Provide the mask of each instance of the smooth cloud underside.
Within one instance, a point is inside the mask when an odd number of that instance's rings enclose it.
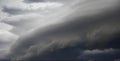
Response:
[[[64,60],[73,61],[120,61],[120,20],[120,4],[119,6],[120,1],[118,0],[89,0],[91,1],[85,0],[14,0],[10,1],[6,0],[3,1],[1,0],[0,3],[2,3],[0,7],[0,13],[5,13],[0,15],[5,15],[9,17],[1,19],[0,20],[0,21],[4,23],[0,23],[0,61],[4,61],[4,57],[3,60],[1,59],[3,55],[7,54],[6,59],[13,61],[54,61],[52,60],[59,61],[66,61]],[[16,41],[15,41],[18,37],[19,34],[20,38]],[[9,2],[9,4],[5,4],[5,2]],[[11,43],[15,45],[8,44],[10,43]],[[3,24],[6,23],[8,24]],[[12,47],[7,47],[10,46]],[[8,49],[3,49],[6,48]]]

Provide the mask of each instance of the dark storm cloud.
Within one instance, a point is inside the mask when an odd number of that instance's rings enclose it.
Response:
[[[82,53],[78,58],[79,59],[82,61],[91,61],[89,60],[94,61],[114,61],[114,59],[116,59],[120,58],[120,50],[118,49],[113,50],[115,49],[107,49],[105,50],[87,50]]]
[[[72,48],[68,47],[67,48],[55,51],[52,52],[48,54],[40,56],[35,56],[31,58],[28,59],[31,61],[37,60],[35,61],[39,60],[48,61],[56,60],[59,61],[63,60],[67,60],[82,61],[91,61],[89,60],[96,61],[107,61],[105,60],[110,61],[114,61],[114,59],[119,59],[120,58],[120,54],[119,50],[120,52],[119,48],[117,51],[117,49],[113,50],[115,49],[111,50],[112,49],[104,50],[80,50],[82,49],[75,47],[74,48],[70,47]]]
[[[118,36],[119,36],[119,32],[120,30],[118,18],[117,19],[113,21],[114,20],[107,20],[112,16],[108,17],[110,15],[107,15],[108,18],[99,22],[100,21],[94,21],[92,18],[93,22],[87,22],[80,24],[79,23],[81,22],[77,21],[79,19],[76,19],[76,22],[72,22],[69,24],[62,26],[54,28],[56,29],[49,30],[44,32],[44,31],[39,33],[39,29],[34,35],[30,36],[29,36],[24,39],[24,36],[23,39],[20,39],[20,44],[17,44],[15,48],[14,53],[18,55],[15,59],[17,60],[22,59],[28,59],[33,58],[33,60],[40,58],[41,58],[40,60],[44,58],[44,59],[48,59],[48,60],[53,58],[54,60],[55,58],[62,59],[64,56],[66,60],[67,59],[72,57],[73,59],[73,60],[77,57],[79,52],[85,49],[95,49],[114,48],[120,48],[119,41],[120,40]],[[58,55],[62,54],[63,52],[63,55],[61,56]],[[50,53],[47,55],[45,54]],[[100,16],[99,20],[101,18]],[[86,23],[87,25],[87,26],[85,25]],[[71,55],[73,54],[74,54],[76,55]],[[94,19],[96,20],[95,17]],[[72,54],[70,55],[71,52]],[[110,54],[105,54],[108,55]],[[115,56],[117,56],[116,54]],[[71,25],[72,24],[74,25]],[[21,51],[22,50],[24,51]],[[55,51],[57,52],[54,52]],[[36,58],[37,57],[39,58]]]
[[[11,15],[15,15],[28,13],[32,11],[28,10],[17,8],[4,6],[2,10],[2,11]]]
[[[79,16],[81,12],[79,13],[80,10],[78,9],[71,13],[72,14],[64,18],[64,20],[69,20],[67,23],[67,21],[61,24],[53,25],[49,26],[45,28],[36,30],[29,34],[22,36],[18,41],[13,47],[11,51],[12,51],[12,60],[14,61],[24,60],[28,61],[41,60],[45,61],[48,60],[50,61],[55,60],[78,60],[85,61],[89,60],[104,61],[112,61],[120,58],[120,36],[120,12],[119,14],[120,10],[119,7],[115,7],[117,8],[112,8],[96,14],[93,14],[80,17],[81,16]],[[95,10],[96,12],[96,9]],[[96,50],[97,49],[99,50]]]

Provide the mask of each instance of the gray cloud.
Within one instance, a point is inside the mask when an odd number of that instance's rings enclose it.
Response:
[[[11,15],[25,15],[25,14],[31,14],[31,13],[38,14],[38,13],[42,15],[49,15],[49,13],[54,12],[54,10],[56,10],[59,11],[58,7],[60,7],[64,5],[62,3],[43,3],[41,4],[39,3],[39,4],[24,4],[26,6],[20,5],[20,7],[16,7],[16,6],[3,6],[1,11],[3,12]],[[22,3],[23,4],[23,3]]]
[[[85,50],[78,58],[82,60],[80,61],[87,61],[91,60],[92,61],[106,61],[106,60],[110,61],[114,61],[114,59],[116,59],[120,57],[119,53],[120,54],[119,50],[120,51],[119,49],[114,49],[116,50],[112,49],[100,50],[95,49],[97,50]]]
[[[69,2],[73,0],[25,0],[22,2],[29,3],[33,3],[46,2],[67,2],[65,1]]]
[[[32,12],[31,11],[18,8],[14,8],[8,7],[5,6],[5,8],[4,6],[2,11],[11,15],[24,14]]]
[[[3,58],[7,58],[5,57],[8,53],[9,49],[11,45],[11,43],[12,45],[14,41],[17,40],[18,36],[8,31],[2,30],[0,30],[0,59]]]
[[[15,44],[11,50],[11,58],[13,61],[16,60],[16,61],[23,60],[29,61],[32,60],[44,60],[46,59],[51,60],[55,59],[55,60],[59,59],[70,60],[79,60],[83,61],[85,60],[80,58],[85,57],[87,57],[86,60],[91,60],[95,57],[96,58],[95,60],[101,59],[101,58],[97,58],[102,56],[102,58],[102,60],[104,56],[108,61],[111,59],[107,59],[112,57],[112,61],[113,59],[117,59],[120,57],[116,57],[120,53],[119,51],[120,46],[119,48],[120,41],[119,43],[120,37],[120,20],[119,22],[120,17],[119,8],[117,4],[113,4],[114,6],[115,7],[111,6],[111,2],[115,2],[118,0],[108,0],[110,1],[106,0],[107,1],[102,0],[102,2],[100,1],[94,2],[92,0],[92,3],[86,2],[90,4],[86,4],[82,6],[84,8],[80,8],[82,7],[78,5],[81,3],[79,3],[72,7],[69,13],[69,15],[61,19],[57,18],[60,20],[64,20],[64,23],[60,24],[54,24],[47,27],[38,29],[34,31],[32,32],[34,33],[28,33],[27,35],[23,35]],[[108,51],[107,53],[103,51],[107,51],[104,49],[109,49],[111,48],[115,50],[106,50]],[[105,2],[102,6],[98,6],[104,2]],[[94,49],[98,49],[97,51]],[[90,53],[88,53],[89,50]],[[103,9],[106,8],[108,9]],[[118,50],[116,50],[117,48]],[[87,53],[86,51],[87,50]],[[108,56],[109,55],[111,56]],[[70,58],[72,59],[69,59]]]
[[[45,0],[24,0],[24,2],[29,3],[34,3],[41,2],[45,2]]]
[[[62,59],[65,60],[79,60],[84,61],[84,60],[84,59],[81,59],[80,54],[78,56],[78,53],[87,49],[104,49],[115,48],[119,49],[120,47],[118,47],[119,45],[119,40],[120,40],[118,36],[119,36],[120,31],[119,22],[119,14],[120,13],[111,11],[107,13],[106,14],[105,12],[103,17],[103,13],[98,15],[87,17],[87,18],[85,17],[81,19],[82,18],[74,18],[70,20],[75,20],[70,22],[61,24],[59,26],[55,25],[49,27],[41,30],[36,30],[35,33],[31,34],[27,34],[32,36],[29,36],[25,35],[18,40],[22,42],[20,42],[14,46],[17,46],[12,49],[13,53],[14,51],[13,56],[16,56],[12,59],[17,61],[22,60],[47,60],[45,59],[52,60]],[[91,53],[81,57],[89,57],[85,59],[85,60],[90,60],[92,60],[95,56],[95,60],[104,60],[104,58],[103,57],[107,58],[105,60],[112,60],[110,61],[120,57],[117,57],[120,52],[119,51],[115,52],[113,51],[109,53],[96,53],[95,55]],[[83,20],[83,22],[79,21],[82,20]],[[102,58],[98,58],[101,57],[102,55]],[[79,57],[78,59],[76,58]],[[72,59],[67,59],[70,58]],[[110,58],[112,59],[107,59]],[[114,53],[116,54],[113,54]]]

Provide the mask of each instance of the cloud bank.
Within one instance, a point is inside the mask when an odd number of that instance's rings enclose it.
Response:
[[[25,60],[28,61],[40,60],[44,61],[63,60],[73,60],[78,61],[76,60],[85,61],[113,61],[117,59],[120,59],[120,51],[119,47],[120,41],[120,25],[119,27],[120,20],[119,22],[120,16],[120,11],[119,4],[116,4],[120,1],[116,0],[114,1],[112,0],[105,0],[100,1],[91,1],[84,3],[81,7],[80,5],[82,4],[78,3],[74,4],[76,5],[70,6],[71,11],[68,11],[69,14],[61,18],[61,17],[56,20],[64,20],[64,21],[56,24],[52,24],[43,28],[39,28],[21,37],[11,50],[12,51],[11,56],[12,54],[12,60],[15,61]],[[101,5],[102,4],[104,5]]]
[[[71,61],[69,60],[76,61],[119,61],[120,59],[120,12],[120,7],[119,5],[120,1],[118,0],[89,0],[91,1],[85,0],[10,0],[1,0],[0,3],[0,17],[0,29],[0,61],[6,60],[7,59],[13,61],[54,61],[52,60],[59,61],[66,60]],[[17,38],[20,37],[19,39]],[[2,56],[5,55],[4,57]]]

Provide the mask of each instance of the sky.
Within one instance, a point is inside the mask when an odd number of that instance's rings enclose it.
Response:
[[[79,61],[77,60],[84,61],[120,61],[120,10],[120,4],[119,6],[120,1],[118,0],[0,0],[0,61],[6,60],[11,61],[23,61],[21,60],[30,61],[36,61],[34,60],[42,61],[65,60],[70,60]]]

